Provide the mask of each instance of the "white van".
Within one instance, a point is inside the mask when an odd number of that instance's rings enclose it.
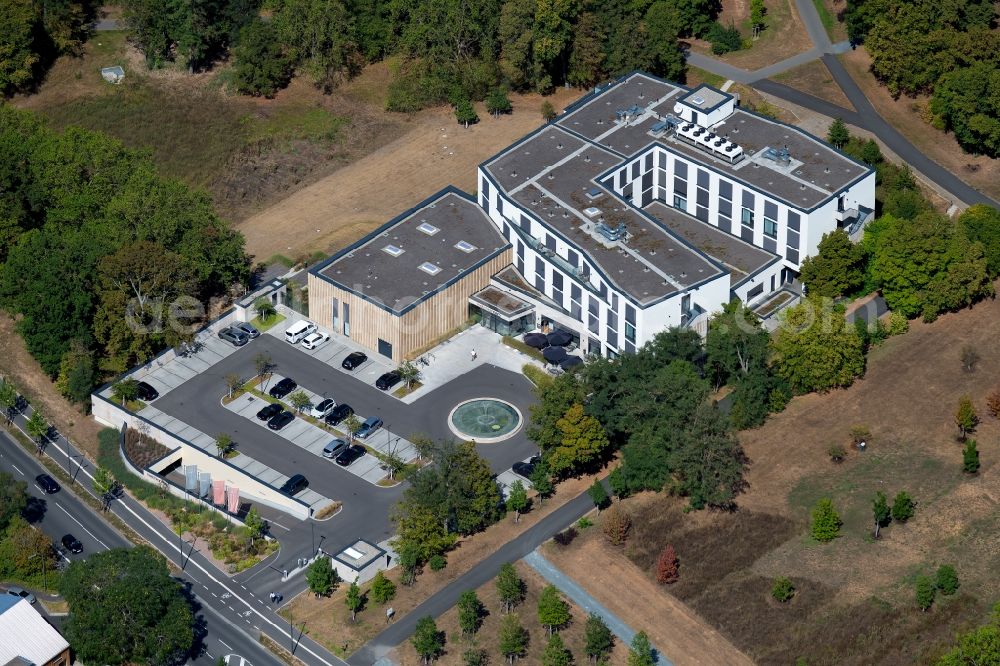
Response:
[[[301,320],[288,328],[285,332],[286,341],[292,344],[297,344],[304,338],[311,333],[317,331],[317,326],[313,323],[307,320]]]

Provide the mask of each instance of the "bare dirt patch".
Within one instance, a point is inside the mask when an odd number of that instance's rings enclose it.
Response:
[[[854,108],[850,103],[847,97],[836,83],[825,64],[819,59],[771,77],[775,80],[850,110]]]
[[[538,127],[542,122],[539,111],[543,98],[537,95],[512,96],[513,114],[492,118],[481,105],[476,106],[481,121],[467,129],[458,125],[450,108],[429,109],[409,117],[399,115],[405,132],[397,139],[240,223],[238,227],[246,237],[248,250],[257,257],[266,258],[278,253],[294,257],[339,247],[359,237],[448,185],[454,185],[471,193],[476,189],[476,169],[479,163]],[[581,91],[561,89],[548,99],[559,110],[581,95]]]
[[[714,56],[732,65],[752,71],[781,61],[813,47],[792,0],[765,0],[767,26],[753,42],[751,48],[718,56]],[[718,21],[725,26],[733,25],[740,30],[745,38],[752,38],[752,31],[749,22],[750,7],[748,0],[722,0]],[[693,50],[712,56],[711,44],[704,40],[696,39],[691,41]]]
[[[924,110],[928,101],[927,95],[914,98],[903,96],[894,100],[886,88],[880,84],[869,71],[871,60],[863,46],[839,56],[854,79],[882,117],[899,131],[920,150],[932,159],[972,186],[995,199],[1000,199],[1000,159],[966,153],[958,144],[950,133],[935,129],[924,119],[929,117]]]

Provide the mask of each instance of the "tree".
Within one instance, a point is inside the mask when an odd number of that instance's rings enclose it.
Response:
[[[242,30],[237,46],[234,50],[235,64],[233,71],[235,87],[240,93],[271,98],[280,90],[287,86],[293,72],[293,63],[278,39],[273,23],[259,20],[254,20]]]
[[[604,512],[601,524],[602,530],[609,542],[615,545],[622,545],[626,540],[629,534],[632,523],[630,514],[618,504],[614,504],[608,510]]]
[[[519,522],[520,513],[525,511],[528,506],[528,499],[526,490],[523,484],[520,480],[516,480],[511,486],[509,492],[506,502],[507,509],[515,512],[515,522]]]
[[[445,639],[444,632],[439,631],[432,616],[424,616],[417,621],[413,636],[411,638],[411,643],[425,665],[429,663],[444,651]]]
[[[917,577],[915,584],[915,594],[918,607],[923,611],[927,611],[933,604],[936,594],[936,590],[935,581],[929,576],[921,575]]]
[[[82,341],[73,341],[60,362],[59,372],[56,382],[56,388],[62,396],[77,404],[84,405],[88,403],[90,394],[94,387],[96,382],[93,354]]]
[[[755,39],[759,33],[766,25],[765,17],[766,11],[764,0],[751,0],[750,5],[750,21]]]
[[[112,397],[120,402],[123,406],[137,399],[138,391],[138,385],[135,379],[128,378],[118,381],[112,385]]]
[[[901,523],[905,522],[913,516],[915,512],[915,503],[906,491],[900,491],[894,497],[891,511],[893,520]]]
[[[831,541],[839,536],[839,531],[842,521],[834,508],[831,500],[826,497],[817,501],[812,510],[811,535],[814,539],[822,543]]]
[[[499,599],[501,603],[503,612],[509,613],[524,600],[525,592],[525,585],[522,579],[518,576],[514,566],[510,563],[505,563],[500,568],[496,579],[496,583]]]
[[[245,380],[239,374],[233,373],[225,375],[225,381],[229,398],[231,399],[236,391],[240,390],[244,386]]]
[[[231,436],[225,433],[219,433],[215,439],[215,444],[220,458],[224,458],[234,444]]]
[[[846,125],[842,119],[838,117],[832,121],[829,127],[827,137],[827,141],[836,147],[841,148],[847,143],[850,138],[850,133]]]
[[[277,314],[276,308],[269,298],[265,297],[258,297],[253,304],[253,310],[262,323],[266,323],[269,319]],[[261,364],[257,362],[256,358],[266,358],[269,362],[263,366],[266,370],[270,362],[270,357],[264,354],[262,354],[255,358],[255,362],[257,365],[259,376],[261,373]]]
[[[352,622],[356,622],[356,618],[357,612],[363,608],[365,600],[356,581],[352,582],[345,595],[345,604],[351,613],[351,618]]]
[[[981,204],[977,204],[969,207],[958,216],[957,221],[967,238],[973,242],[979,242],[982,246],[990,276],[1000,275],[1000,210],[992,206]]]
[[[301,413],[312,404],[311,399],[303,390],[299,389],[288,396],[288,399],[297,412]]]
[[[606,37],[596,14],[588,11],[583,11],[578,17],[574,32],[567,79],[570,84],[581,87],[589,87],[598,82],[602,77],[605,56],[603,48],[603,43]]]
[[[467,590],[460,595],[458,602],[459,625],[463,634],[468,636],[474,634],[480,629],[485,612],[485,608],[474,590]]]
[[[0,5],[0,22],[4,27],[0,39],[0,95],[6,96],[13,92],[24,88],[34,79],[40,59],[37,50],[36,40],[37,16],[33,3],[26,0],[13,0]]]
[[[620,465],[612,470],[608,477],[608,481],[614,496],[620,500],[629,494],[627,482],[622,466]]]
[[[43,449],[49,429],[49,425],[44,417],[39,410],[35,409],[26,423],[25,428],[28,434],[35,440],[37,450],[40,454]]]
[[[964,440],[969,432],[973,431],[978,424],[979,420],[972,402],[970,396],[961,396],[955,413],[954,420],[959,429],[961,439]]]
[[[936,570],[935,581],[935,586],[943,595],[948,596],[955,594],[959,586],[959,581],[954,567],[950,565],[942,565]]]
[[[996,62],[976,62],[967,67],[957,67],[951,71],[946,71],[936,82],[931,100],[930,109],[945,128],[952,131],[957,141],[966,151],[985,154],[994,158],[1000,155],[1000,105],[994,98],[997,87]],[[995,37],[991,46],[995,52],[998,45]]]
[[[734,299],[722,307],[722,311],[711,317],[705,342],[706,367],[709,369],[717,388],[729,379],[742,377],[753,371],[766,368],[769,352],[768,344],[770,337],[769,333],[763,329],[758,316],[738,299]]]
[[[550,636],[549,640],[542,654],[541,662],[542,666],[569,666],[572,662],[572,655],[565,645],[558,633]]]
[[[127,549],[115,549],[90,555],[84,560],[74,560],[62,576],[59,589],[74,611],[63,623],[63,632],[79,659],[88,663],[118,664],[125,663],[169,663],[186,655],[194,643],[194,616],[178,582],[173,579],[164,558],[149,547],[140,546]],[[113,607],[118,612],[108,613]]]
[[[2,406],[9,416],[16,408],[19,396],[14,385],[4,379],[0,379],[0,406]]]
[[[329,557],[323,556],[317,556],[310,565],[306,573],[306,579],[310,590],[315,594],[317,598],[328,596],[336,587],[339,582],[339,574],[333,567]]]
[[[777,577],[772,586],[771,595],[777,602],[784,603],[788,601],[794,596],[795,588],[791,580],[786,577]]]
[[[404,551],[415,556],[417,564],[427,562],[430,558],[447,550],[455,543],[455,537],[447,531],[444,525],[432,511],[424,507],[410,503],[400,502],[397,506],[392,518],[397,528],[397,535],[393,542],[393,548],[402,555]]]
[[[378,604],[383,605],[393,599],[396,593],[396,586],[380,569],[376,574],[371,583],[370,592],[373,600]]]
[[[888,524],[891,517],[891,513],[887,501],[886,495],[881,491],[877,491],[873,503],[873,515],[875,524],[874,533],[874,539],[878,538],[880,528]]]
[[[975,629],[959,637],[959,645],[939,659],[936,666],[969,666],[993,664],[1000,663],[1000,604],[996,604],[993,609],[990,620],[986,625]]]
[[[728,27],[717,22],[712,25],[705,37],[711,42],[713,54],[718,55],[740,50],[743,46],[743,39],[739,30],[732,24]]]
[[[400,378],[404,383],[407,389],[411,388],[412,384],[420,379],[421,373],[418,367],[412,362],[408,360],[404,360],[397,369]]]
[[[457,122],[467,128],[471,124],[478,122],[478,116],[471,101],[466,97],[462,97],[454,102],[454,110]]]
[[[115,487],[116,481],[111,471],[103,467],[99,467],[94,471],[93,482],[93,487],[102,500],[102,508],[106,511],[112,498],[112,493]]]
[[[819,296],[833,298],[854,293],[863,286],[866,260],[862,246],[852,242],[845,229],[838,229],[824,235],[818,246],[818,252],[802,261],[801,278],[810,296]]]
[[[495,117],[497,117],[502,114],[506,114],[511,112],[512,106],[506,90],[498,87],[492,90],[486,100],[486,107],[488,112]]]
[[[592,662],[600,663],[610,653],[614,646],[614,636],[602,618],[592,612],[588,617],[585,626],[585,650],[588,657]]]
[[[549,100],[545,100],[541,106],[541,113],[542,117],[545,122],[550,122],[556,118],[557,114],[555,109]]]
[[[267,528],[267,524],[258,511],[256,507],[251,507],[244,519],[244,524],[251,541],[258,539],[263,537]]]
[[[835,388],[848,386],[864,372],[865,362],[862,342],[840,313],[834,311],[829,303],[811,299],[806,299],[800,303],[784,310],[779,316],[780,324],[772,343],[776,373],[797,393],[816,391],[822,392]]]
[[[27,487],[25,482],[16,480],[10,473],[0,471],[0,533],[4,530],[13,518],[21,515],[28,503]]]
[[[342,423],[347,430],[351,440],[353,443],[355,435],[360,431],[363,424],[359,418],[354,414],[350,414]]]
[[[975,439],[970,439],[965,442],[963,453],[963,472],[970,474],[975,474],[978,470],[980,466],[979,453],[977,449],[977,443]]]
[[[655,666],[655,661],[652,647],[647,635],[644,631],[640,631],[633,637],[628,658],[628,666]]]
[[[551,473],[547,464],[544,459],[536,464],[530,475],[529,480],[537,495],[540,504],[544,503],[544,499],[552,495],[554,491],[554,486],[552,480]]]
[[[0,562],[5,575],[23,580],[43,580],[43,584],[46,588],[50,586],[49,580],[42,577],[55,570],[59,559],[51,541],[45,534],[20,516],[13,516],[0,538]]]
[[[610,502],[606,489],[599,479],[595,479],[592,485],[589,487],[587,492],[598,511],[606,507]]]
[[[324,1],[306,0],[284,0],[278,4],[278,11],[272,19],[280,42],[285,45],[292,60],[301,64],[302,69],[312,78],[317,88],[328,94],[342,82],[356,75],[365,61],[357,43],[357,28],[360,11],[349,11],[348,6],[339,0]]]
[[[545,387],[535,387],[532,391],[536,399],[529,409],[530,417],[527,429],[527,436],[543,450],[554,448],[560,445],[563,435],[558,423],[575,404],[583,404],[585,396],[584,386],[574,373],[566,373],[555,378],[551,384]]]
[[[657,560],[656,577],[657,582],[661,584],[670,584],[678,581],[678,558],[675,550],[672,544],[667,544],[662,550]]]
[[[537,611],[540,624],[546,626],[550,636],[556,630],[567,624],[571,617],[568,603],[563,600],[557,588],[552,585],[548,585],[542,591],[539,598]]]
[[[764,424],[771,410],[771,397],[776,383],[766,368],[761,367],[754,369],[746,375],[737,375],[735,383],[730,411],[730,417],[733,427],[740,430],[759,427]]]
[[[498,636],[500,653],[506,658],[508,663],[512,664],[516,659],[526,655],[529,637],[528,631],[522,627],[518,614],[510,613],[501,620]]]

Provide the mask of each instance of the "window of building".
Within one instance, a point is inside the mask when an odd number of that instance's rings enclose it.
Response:
[[[393,257],[397,257],[401,255],[404,251],[404,250],[395,245],[391,245],[384,246],[383,251]]]
[[[754,213],[751,209],[745,208],[742,208],[741,219],[742,224],[746,226],[753,226],[754,222]]]
[[[417,227],[419,231],[428,235],[432,236],[438,233],[439,229],[433,225],[425,221]]]
[[[687,201],[685,197],[675,194],[673,206],[678,209],[686,212],[687,208]]]
[[[624,331],[626,340],[630,342],[635,343],[636,339],[636,330],[634,325],[630,323],[626,322]]]
[[[777,223],[775,220],[765,217],[764,216],[763,223],[763,230],[765,235],[771,238],[777,238]]]
[[[435,275],[441,271],[441,268],[434,264],[430,262],[425,262],[419,265],[419,269],[431,275]]]
[[[461,251],[466,253],[470,253],[477,249],[474,245],[463,240],[461,240],[453,246]]]

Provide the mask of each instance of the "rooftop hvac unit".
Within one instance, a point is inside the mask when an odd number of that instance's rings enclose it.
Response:
[[[624,223],[619,223],[617,227],[613,228],[602,221],[597,223],[596,229],[606,240],[613,242],[623,240],[627,234],[627,231]]]
[[[790,165],[790,154],[786,146],[780,149],[768,148],[763,152],[763,157],[767,158],[781,165],[786,166]]]

